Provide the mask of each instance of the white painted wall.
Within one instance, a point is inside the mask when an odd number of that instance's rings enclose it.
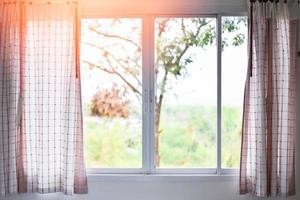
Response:
[[[44,195],[36,194],[25,194],[3,198],[3,200],[264,200],[264,198],[256,198],[249,196],[242,196],[238,195],[238,185],[237,181],[215,181],[183,182],[137,181],[122,181],[120,182],[116,181],[110,182],[106,181],[104,182],[89,182],[89,194],[87,195],[64,196],[60,194],[48,194]],[[298,196],[287,199],[291,200],[299,200],[300,198],[299,193]],[[274,200],[285,199],[283,198],[274,198]]]
[[[108,180],[100,180],[89,176],[89,195],[83,195],[65,196],[61,194],[48,194],[44,195],[36,194],[29,194],[15,195],[4,198],[0,198],[0,200],[253,200],[257,199],[264,200],[264,198],[256,198],[249,196],[240,196],[238,193],[238,178],[203,178],[190,179],[184,177],[181,181],[179,178],[151,178],[147,179],[147,177],[131,178],[127,180],[123,178],[119,180],[115,178]],[[102,0],[98,2],[89,0],[84,3],[82,11],[85,16],[92,15],[109,15],[112,13],[127,14],[154,13],[185,13],[189,10],[200,13],[206,8],[208,12],[221,12],[225,13],[234,11],[241,12],[245,12],[246,8],[243,0],[164,0],[110,0]],[[288,200],[300,200],[300,134],[297,134],[297,189],[298,195]],[[297,99],[298,104],[297,109],[298,116],[300,115],[300,92],[298,92]],[[297,91],[300,91],[300,70],[298,70],[298,74]],[[297,132],[300,133],[300,117],[297,119]],[[298,67],[300,69],[300,61]],[[157,6],[159,4],[164,6]],[[278,200],[282,198],[275,198]]]

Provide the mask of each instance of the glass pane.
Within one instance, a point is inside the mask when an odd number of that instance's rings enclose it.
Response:
[[[84,121],[85,149],[85,155],[87,167],[92,168],[128,168],[137,168],[142,166],[142,118],[141,89],[142,85],[141,44],[141,19],[124,19],[115,19],[86,19],[82,20],[81,50],[82,98]]]
[[[227,168],[238,168],[239,166],[241,141],[242,123],[243,98],[244,94],[244,87],[246,78],[247,64],[247,17],[222,17],[223,36],[222,34],[223,41],[222,62],[222,167]]]
[[[169,168],[205,168],[216,167],[217,153],[216,143],[217,127],[217,50],[215,41],[216,27],[216,18],[158,18],[155,20],[156,80],[156,96],[155,100],[156,114],[156,167]]]

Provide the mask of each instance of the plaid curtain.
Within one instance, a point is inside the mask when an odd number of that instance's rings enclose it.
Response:
[[[267,196],[288,196],[295,195],[295,157],[296,125],[296,68],[297,52],[298,20],[290,20],[289,5],[283,1],[276,2],[259,2],[257,1],[250,4],[249,43],[249,68],[245,91],[244,106],[243,129],[241,153],[240,182],[240,194],[250,193],[256,196],[264,197]]]
[[[25,192],[37,192],[41,193],[62,192],[66,194],[81,193],[87,193],[87,181],[85,171],[83,155],[83,139],[79,67],[78,24],[76,3],[36,3],[13,1],[0,1],[0,195]]]

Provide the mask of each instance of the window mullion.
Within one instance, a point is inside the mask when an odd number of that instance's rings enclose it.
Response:
[[[217,173],[221,175],[221,171],[222,165],[221,167],[222,151],[222,134],[221,136],[222,130],[222,101],[221,97],[222,93],[222,66],[221,68],[222,62],[222,17],[221,15],[217,15]]]
[[[150,159],[150,172],[153,173],[155,172],[155,156],[156,158],[155,151],[155,96],[156,92],[155,87],[156,83],[155,70],[155,33],[154,28],[155,30],[154,23],[154,16],[150,15],[149,18],[149,55],[150,63],[149,61],[150,86],[150,97],[149,101],[150,111],[149,115],[150,121],[150,130],[149,128],[150,136],[150,147],[149,151]]]
[[[153,20],[151,16],[145,15],[143,18],[142,41],[143,49],[142,47],[143,55],[142,53],[143,77],[143,136],[143,140],[142,144],[143,152],[143,172],[147,174],[153,172],[154,164],[154,150],[153,141],[154,135],[153,131],[154,129],[153,125],[154,111],[154,79],[153,81],[154,73],[154,50],[153,46],[154,42],[153,31],[154,29],[153,24]]]
[[[142,110],[142,122],[143,126],[142,131],[142,169],[143,173],[148,173],[149,171],[149,157],[148,153],[149,145],[149,113],[149,72],[148,74],[149,65],[148,50],[149,52],[148,46],[148,42],[149,34],[147,31],[149,25],[148,21],[149,21],[147,16],[144,16],[142,20],[142,84],[143,88],[142,93],[142,105],[143,103]]]

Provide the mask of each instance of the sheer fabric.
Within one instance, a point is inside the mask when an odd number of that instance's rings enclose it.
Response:
[[[291,20],[288,5],[282,1],[278,3],[273,3],[269,2],[265,3],[257,2],[251,4],[250,11],[250,49],[250,53],[249,68],[245,91],[242,146],[241,153],[240,184],[240,191],[242,194],[249,193],[262,197],[269,196],[290,196],[295,194],[295,151],[296,117],[296,71],[298,24],[298,20]]]
[[[81,193],[87,193],[87,185],[83,155],[82,121],[81,108],[80,80],[78,56],[78,46],[77,7],[75,3],[45,3],[0,2],[0,195],[22,192],[37,192],[41,193],[62,192],[66,194]]]

